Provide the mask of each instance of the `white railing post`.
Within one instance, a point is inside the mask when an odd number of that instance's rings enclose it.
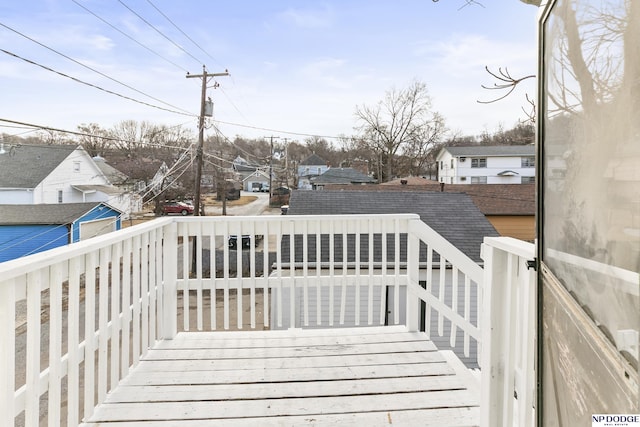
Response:
[[[419,327],[420,306],[419,299],[414,291],[414,287],[419,286],[419,271],[420,241],[417,236],[413,233],[413,227],[416,221],[421,222],[420,219],[409,220],[407,240],[407,278],[408,280],[406,294],[406,324],[409,331],[418,331]]]
[[[484,277],[484,286],[482,290],[482,316],[481,320],[482,346],[481,362],[482,374],[481,426],[486,427],[502,426],[509,427],[516,425],[524,427],[533,426],[535,419],[533,404],[535,399],[535,348],[536,330],[535,319],[536,297],[536,276],[534,270],[529,270],[527,261],[534,258],[534,245],[507,237],[486,237],[482,248],[482,256],[485,262]]]
[[[15,363],[15,299],[16,295],[15,290],[15,279],[0,283],[0,325],[3,325],[0,329],[0,364],[0,400],[0,425],[7,426],[14,425],[14,413]]]
[[[163,235],[164,239],[162,247],[163,271],[162,296],[162,316],[163,328],[162,326],[163,339],[173,339],[177,334],[177,274],[178,240],[177,225],[175,222],[166,226]],[[215,304],[214,300],[211,304]],[[183,268],[188,268],[184,265]]]
[[[506,254],[485,243],[482,247],[482,253],[484,261],[484,280],[481,296],[482,300],[481,323],[481,343],[482,347],[480,364],[481,368],[481,427],[505,426],[502,409],[504,405],[509,403],[503,401],[502,386],[505,381],[504,360],[505,356],[502,352],[502,343],[504,339],[504,328],[506,324],[502,315],[502,311],[504,307],[504,289],[501,285],[505,282],[503,275],[506,274]]]

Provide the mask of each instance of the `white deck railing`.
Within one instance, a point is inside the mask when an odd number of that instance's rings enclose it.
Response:
[[[480,328],[479,320],[505,322],[500,319],[479,319],[480,296],[488,273],[413,215],[380,215],[372,216],[289,216],[165,218],[51,251],[0,264],[0,322],[5,325],[0,331],[0,425],[9,425],[23,418],[25,425],[39,425],[43,417],[51,425],[75,425],[92,414],[94,409],[159,339],[172,339],[179,330],[212,330],[293,327],[328,327],[346,325],[406,324],[411,331],[423,328],[438,345],[449,345],[473,362],[486,335]],[[244,236],[250,247],[242,250],[231,250],[228,243],[233,236]],[[485,248],[485,263],[492,263],[490,251]],[[523,371],[515,376],[523,378],[530,374]]]

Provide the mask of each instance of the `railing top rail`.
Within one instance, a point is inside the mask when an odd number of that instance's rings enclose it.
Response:
[[[535,246],[534,244],[510,237],[484,237],[484,244],[516,255],[523,258],[533,259],[535,256]]]
[[[393,219],[406,220],[419,219],[419,215],[415,214],[350,214],[348,215],[274,215],[252,216],[211,216],[199,217],[195,216],[173,217],[172,219],[177,222],[217,222],[240,221],[280,222],[302,222],[312,220],[320,222],[326,222],[348,220],[381,219]]]
[[[174,218],[159,218],[114,232],[64,246],[38,253],[0,263],[0,279],[4,280],[8,280],[26,273],[27,272],[37,270],[102,248],[148,232],[154,229],[157,229],[174,222]]]

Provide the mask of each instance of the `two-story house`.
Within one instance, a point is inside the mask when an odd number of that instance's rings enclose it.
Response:
[[[303,189],[308,190],[312,189],[311,178],[321,175],[329,169],[328,163],[314,152],[313,154],[298,164],[297,176],[298,174],[298,189]]]
[[[446,147],[442,148],[437,157],[438,178],[439,182],[447,184],[522,184],[535,183],[535,147],[531,145],[521,145],[517,146],[472,146]]]
[[[104,202],[125,213],[125,218],[132,210],[139,210],[140,201],[138,195],[124,188],[112,185],[107,175],[116,176],[112,173],[106,174],[81,146],[73,145],[33,145],[19,144],[5,148],[0,158],[0,205],[7,204],[11,205],[22,204],[28,205],[97,202]]]

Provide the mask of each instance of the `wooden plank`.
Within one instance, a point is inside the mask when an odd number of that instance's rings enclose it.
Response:
[[[264,427],[301,426],[307,425],[317,427],[356,426],[378,426],[385,425],[408,426],[439,427],[446,426],[467,427],[478,426],[479,410],[476,406],[468,408],[438,408],[426,410],[419,410],[385,411],[364,413],[336,414],[266,417],[212,420],[214,419],[192,420],[150,421],[126,422],[127,427],[245,427],[249,425]],[[82,427],[119,427],[126,425],[123,423],[104,423],[103,422],[81,424]]]
[[[419,342],[424,343],[424,348],[428,351],[438,350],[433,343],[425,339],[424,334],[400,333],[389,335],[380,335],[376,334],[352,336],[332,336],[310,337],[280,337],[270,338],[266,336],[249,340],[232,338],[223,341],[225,348],[296,347],[311,345],[317,346],[324,345],[334,345],[338,344],[345,345],[373,343]],[[222,346],[220,340],[212,340],[201,337],[195,337],[192,335],[183,338],[179,336],[173,340],[167,340],[159,342],[153,349],[173,349],[171,348],[194,349],[213,348]]]
[[[335,345],[288,347],[262,348],[245,349],[241,348],[189,349],[149,350],[145,360],[166,360],[189,359],[209,360],[214,359],[261,359],[275,357],[316,357],[343,354],[369,354],[411,352],[433,352],[427,348],[426,343],[418,342],[402,342],[388,344],[380,343],[351,345],[351,346],[339,344]]]
[[[358,379],[354,380],[272,383],[207,385],[197,386],[189,385],[171,386],[123,386],[108,396],[107,403],[212,401],[221,400],[247,400],[275,398],[315,397],[332,395],[337,396],[394,393],[465,389],[467,384],[461,377],[454,375],[443,375],[441,376],[428,376],[395,378],[391,381],[387,378]]]
[[[216,371],[168,372],[162,375],[155,372],[143,372],[131,375],[121,381],[121,385],[167,385],[190,384],[216,384],[302,381],[311,381],[374,378],[390,378],[416,376],[451,375],[455,371],[446,363],[436,363],[403,364],[366,366],[344,366],[291,369],[287,368],[275,369],[242,369],[227,371]]]
[[[366,366],[440,362],[445,361],[439,352],[424,353],[420,352],[409,352],[396,354],[346,355],[340,355],[320,357],[300,357],[255,359],[193,360],[163,360],[141,361],[135,372],[160,372],[165,373],[175,371],[179,372],[208,370],[209,371],[243,369],[278,369],[283,367],[292,368],[308,368],[336,366],[352,366],[359,365]]]
[[[196,402],[162,403],[151,402],[142,404],[129,403],[103,404],[97,408],[90,421],[184,420],[191,419],[220,419],[293,415],[338,414],[361,412],[441,408],[445,407],[452,408],[477,405],[476,400],[465,390],[448,390],[443,391],[408,393],[388,395],[342,396],[284,399],[274,399],[242,401]]]

